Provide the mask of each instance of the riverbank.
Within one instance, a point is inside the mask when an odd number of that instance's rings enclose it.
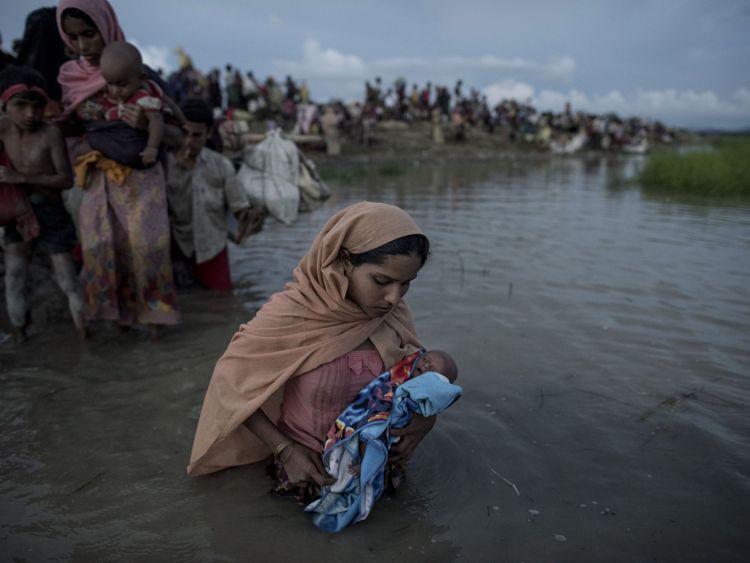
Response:
[[[341,131],[338,136],[341,147],[340,153],[333,155],[326,153],[325,135],[319,134],[304,137],[298,146],[314,160],[342,162],[349,160],[355,161],[423,158],[443,161],[448,160],[509,158],[533,155],[546,158],[553,154],[550,148],[549,139],[542,140],[533,135],[520,135],[500,126],[491,132],[482,126],[464,125],[461,135],[456,135],[456,129],[449,124],[442,124],[443,143],[434,143],[432,124],[425,121],[408,122],[392,120],[378,122],[374,127],[370,142],[366,144],[359,142],[355,133],[349,134]],[[251,144],[259,142],[263,137],[266,123],[252,120],[243,126],[246,133],[245,140]],[[655,143],[655,146],[676,146],[700,141],[700,135],[682,131],[669,139],[669,143]],[[614,146],[606,150],[583,147],[576,154],[618,155],[626,152]],[[227,142],[224,153],[231,158],[241,157],[241,150],[231,148]],[[223,136],[226,141],[241,144],[242,134]]]

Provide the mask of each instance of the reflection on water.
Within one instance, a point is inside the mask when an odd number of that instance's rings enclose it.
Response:
[[[288,228],[272,222],[244,248],[231,248],[237,292],[224,298],[199,291],[182,296],[186,322],[155,345],[138,335],[120,337],[102,332],[84,346],[53,330],[42,333],[27,349],[2,347],[0,464],[1,552],[20,559],[211,560],[334,560],[479,561],[746,561],[750,552],[745,523],[750,510],[750,423],[748,419],[750,360],[750,210],[644,198],[638,189],[611,189],[610,177],[636,175],[639,159],[532,159],[455,163],[405,162],[402,175],[367,175],[331,181],[332,199]],[[432,240],[432,255],[408,296],[425,345],[448,349],[458,358],[465,396],[444,415],[413,461],[405,488],[381,501],[366,522],[335,536],[317,531],[294,503],[270,497],[263,467],[237,468],[212,477],[189,480],[183,472],[210,370],[236,327],[285,282],[322,224],[335,211],[361,198],[395,203],[410,211]]]

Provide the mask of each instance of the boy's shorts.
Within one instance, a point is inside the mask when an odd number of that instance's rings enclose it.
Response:
[[[51,254],[70,252],[78,242],[74,224],[70,216],[64,206],[61,198],[50,198],[37,194],[31,194],[30,198],[32,207],[37,217],[40,227],[40,235],[32,241],[39,250]],[[4,233],[4,240],[6,244],[23,242],[23,239],[16,229],[16,225],[13,223],[5,226]]]

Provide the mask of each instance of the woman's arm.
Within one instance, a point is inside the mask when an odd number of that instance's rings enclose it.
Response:
[[[146,112],[146,116],[148,121],[148,138],[147,145],[143,152],[142,157],[144,164],[152,164],[157,160],[159,147],[162,141],[164,132],[164,123],[162,114],[159,112]]]
[[[123,122],[132,127],[138,129],[148,129],[149,123],[144,111],[140,106],[133,104],[126,104],[121,111],[121,117]],[[184,135],[181,128],[171,124],[165,123],[163,127],[163,133],[162,142],[170,148],[179,148],[183,143]]]
[[[408,425],[403,428],[391,430],[391,435],[401,437],[398,443],[392,446],[389,452],[389,461],[399,462],[402,461],[408,461],[421,441],[434,426],[436,422],[436,415],[425,417],[415,413]]]
[[[184,139],[184,134],[182,129],[175,125],[164,123],[163,139],[162,140],[165,145],[172,149],[179,149],[183,145]]]
[[[305,446],[289,438],[279,430],[263,411],[259,409],[245,421],[244,425],[252,432],[270,449],[275,452],[286,442],[290,444],[281,451],[279,458],[282,463],[291,482],[296,485],[308,483],[316,483],[321,486],[333,484],[335,480],[326,473],[319,454],[311,450]]]
[[[185,123],[186,119],[181,109],[171,97],[164,95],[164,101],[165,109],[168,109],[181,125]]]

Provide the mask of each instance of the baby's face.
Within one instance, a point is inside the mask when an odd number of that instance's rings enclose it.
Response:
[[[453,367],[453,363],[445,353],[432,350],[424,353],[418,362],[415,368],[415,374],[420,375],[426,372],[431,371],[439,373],[445,376],[452,382],[455,380],[457,375]]]
[[[114,99],[121,101],[126,101],[133,95],[140,85],[143,79],[142,72],[142,66],[138,64],[112,56],[103,56],[100,68],[102,76],[106,82],[109,95]]]
[[[141,83],[141,76],[139,72],[110,81],[107,81],[107,88],[110,96],[114,99],[121,101],[127,101],[136,91]]]

